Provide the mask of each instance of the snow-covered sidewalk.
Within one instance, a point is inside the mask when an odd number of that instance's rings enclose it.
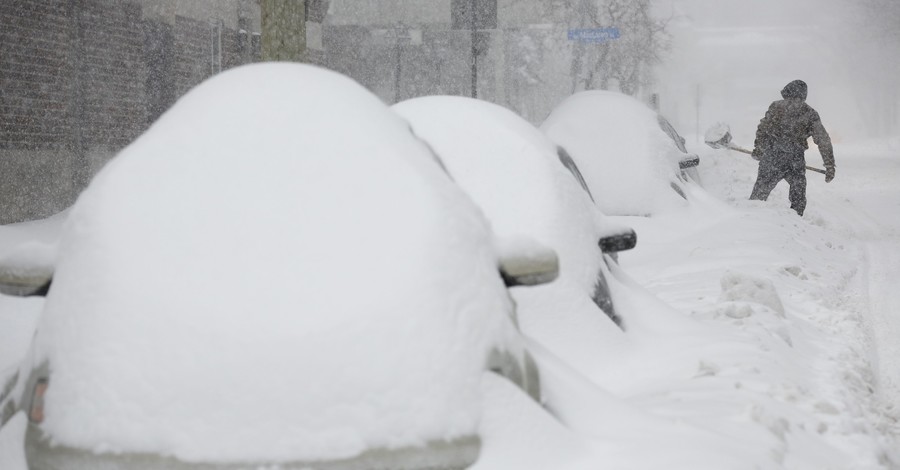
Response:
[[[638,248],[621,254],[618,278],[627,294],[615,301],[630,303],[631,318],[624,318],[628,339],[614,357],[598,358],[604,371],[591,383],[531,344],[542,369],[547,405],[563,424],[547,419],[546,412],[515,398],[513,393],[489,381],[481,469],[559,468],[672,469],[900,469],[900,414],[896,386],[900,373],[895,346],[900,336],[897,289],[890,282],[897,278],[900,189],[892,188],[900,176],[898,160],[886,154],[867,162],[850,151],[839,163],[838,179],[829,185],[810,174],[808,210],[801,219],[788,206],[786,184],[779,186],[767,202],[746,200],[756,176],[756,163],[747,157],[723,152],[704,152],[701,169],[706,191],[696,191],[692,207],[649,218],[618,218],[638,230]]]
[[[900,464],[897,394],[900,313],[897,309],[898,294],[889,281],[897,279],[900,254],[897,232],[900,191],[887,183],[900,176],[896,160],[880,159],[861,164],[850,156],[843,161],[837,180],[828,186],[810,173],[809,206],[803,219],[788,208],[786,183],[781,184],[767,202],[745,201],[757,173],[754,161],[734,154],[710,152],[704,156],[703,179],[711,195],[688,211],[653,219],[629,219],[641,237],[636,251],[620,256],[623,268],[660,298],[698,322],[721,329],[731,340],[723,345],[716,337],[708,340],[718,345],[699,362],[696,377],[671,376],[658,392],[635,393],[630,399],[644,408],[729,435],[771,459],[766,468],[894,468]],[[661,355],[660,361],[677,361],[677,355]],[[865,197],[873,191],[880,192],[877,198]]]

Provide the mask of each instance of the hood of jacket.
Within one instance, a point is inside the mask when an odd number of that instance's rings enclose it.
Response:
[[[796,99],[805,100],[807,96],[807,85],[804,81],[800,80],[794,80],[786,85],[781,91],[781,96],[785,99]]]

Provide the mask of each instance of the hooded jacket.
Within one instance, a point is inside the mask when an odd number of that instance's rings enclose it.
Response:
[[[781,92],[783,99],[772,103],[758,126],[755,143],[754,156],[765,162],[774,163],[786,160],[797,160],[801,163],[805,162],[803,154],[808,147],[807,139],[811,136],[818,147],[826,168],[834,168],[835,163],[830,137],[822,124],[818,113],[805,102],[807,95],[807,84],[800,80],[796,80],[787,84]]]

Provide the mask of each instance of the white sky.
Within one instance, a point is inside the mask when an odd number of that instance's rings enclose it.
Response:
[[[780,98],[779,90],[791,80],[802,79],[809,84],[808,102],[819,111],[824,123],[837,142],[850,138],[868,137],[875,125],[870,122],[874,111],[866,107],[878,102],[879,89],[891,83],[884,83],[876,43],[862,21],[859,3],[836,0],[745,1],[729,0],[673,0],[659,4],[660,14],[672,13],[673,52],[660,71],[661,108],[687,134],[697,133],[697,92],[700,96],[700,133],[718,120],[730,122],[737,143],[750,147],[756,125],[771,102]]]

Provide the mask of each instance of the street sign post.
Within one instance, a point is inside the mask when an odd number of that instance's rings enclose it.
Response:
[[[574,41],[596,43],[601,43],[620,38],[620,30],[616,27],[607,27],[605,28],[577,29],[572,29],[568,30],[568,39]]]

